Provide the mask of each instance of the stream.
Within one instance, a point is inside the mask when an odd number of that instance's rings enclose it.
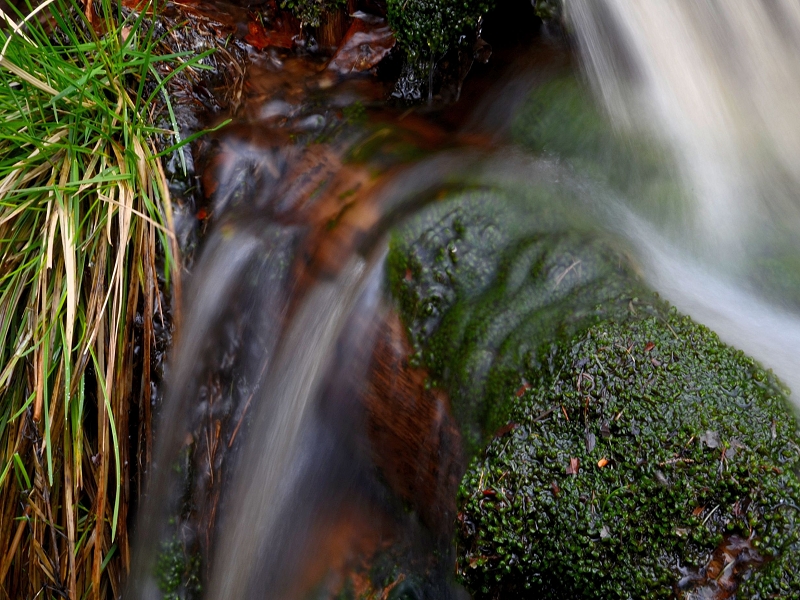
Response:
[[[507,253],[484,274],[488,283],[500,272],[514,285],[515,270],[551,260],[535,243],[563,248],[557,282],[545,292],[526,290],[530,300],[512,311],[589,315],[600,296],[582,297],[584,286],[605,285],[605,262],[629,261],[630,270],[675,306],[775,372],[792,389],[800,389],[796,349],[800,344],[800,112],[800,10],[792,0],[658,3],[635,0],[571,0],[566,7],[570,33],[536,22],[526,4],[487,21],[479,39],[492,49],[478,48],[430,103],[408,104],[392,97],[396,81],[377,66],[387,53],[386,23],[363,12],[356,15],[370,51],[358,55],[295,52],[282,48],[279,37],[260,49],[250,47],[235,101],[201,116],[213,130],[196,145],[191,160],[203,193],[186,196],[176,218],[184,248],[194,249],[183,317],[157,425],[150,482],[138,516],[134,559],[126,598],[324,598],[373,593],[376,569],[390,583],[372,598],[466,598],[469,593],[452,578],[459,483],[488,428],[480,410],[471,413],[433,382],[419,342],[449,303],[445,284],[421,329],[410,332],[392,289],[393,258],[409,231],[433,247],[438,229],[414,230],[426,219],[448,219],[450,199],[497,208],[478,231],[472,246],[447,246],[451,263],[463,268],[501,248]],[[481,331],[488,348],[498,349],[526,323],[512,313]],[[476,382],[492,357],[469,363]],[[749,568],[764,561],[756,554],[738,562]],[[553,328],[572,331],[572,315]],[[708,590],[707,598],[734,597]],[[370,63],[356,74],[358,60]]]

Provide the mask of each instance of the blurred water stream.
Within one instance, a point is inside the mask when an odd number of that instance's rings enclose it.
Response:
[[[566,5],[587,76],[613,125],[609,135],[623,141],[645,137],[666,150],[679,192],[673,202],[651,210],[575,160],[546,151],[535,155],[510,144],[516,118],[530,92],[563,75],[576,76],[568,51],[543,37],[514,47],[503,76],[477,66],[453,111],[408,111],[386,106],[387,85],[365,78],[339,78],[318,61],[269,51],[253,56],[241,106],[232,123],[205,142],[198,159],[214,222],[193,272],[183,338],[173,358],[169,390],[163,409],[152,482],[140,518],[130,598],[162,598],[164,571],[182,569],[181,595],[216,599],[325,597],[342,588],[342,572],[395,544],[409,565],[443,582],[437,597],[458,597],[463,591],[447,583],[456,489],[464,460],[447,399],[433,394],[404,357],[389,365],[375,356],[390,346],[400,355],[411,352],[387,294],[384,267],[389,233],[421,208],[457,190],[545,186],[561,195],[564,218],[623,241],[647,281],[676,305],[773,369],[794,389],[799,390],[800,285],[785,285],[800,257],[800,11],[796,2],[722,1],[570,0]],[[417,506],[391,477],[377,475],[375,441],[366,432],[372,415],[367,403],[384,374],[429,403],[422,431],[397,461],[427,488]],[[572,113],[566,111],[554,127],[569,129]],[[582,137],[573,140],[580,156]]]

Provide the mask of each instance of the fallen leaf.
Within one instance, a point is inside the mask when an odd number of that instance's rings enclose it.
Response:
[[[566,475],[577,475],[580,467],[580,462],[578,458],[570,458],[570,463],[566,470]]]
[[[532,387],[529,383],[525,382],[515,393],[515,395],[517,398],[521,397],[524,393]]]
[[[601,468],[605,467],[608,463],[609,462],[607,458],[603,457],[605,458],[600,459],[597,464],[598,467]]]
[[[502,437],[517,428],[519,424],[511,422],[499,428],[495,435],[496,438]]]
[[[655,346],[656,345],[652,342],[648,342],[645,347],[644,350],[646,352],[650,352]]]
[[[294,36],[288,33],[267,31],[260,22],[253,20],[248,22],[248,33],[244,36],[244,41],[259,50],[269,47],[275,47],[287,49],[291,49],[294,44]]]

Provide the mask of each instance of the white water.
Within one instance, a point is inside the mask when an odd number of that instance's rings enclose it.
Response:
[[[723,259],[729,252],[745,253],[757,226],[767,228],[787,218],[797,221],[800,210],[800,102],[800,4],[794,0],[658,0],[574,0],[566,4],[577,33],[589,77],[613,119],[622,127],[643,127],[651,130],[671,145],[697,201],[693,235],[703,237],[702,250]]]
[[[724,340],[738,346],[771,368],[795,390],[800,389],[800,363],[795,352],[800,345],[800,315],[765,299],[775,295],[755,288],[749,280],[757,253],[780,251],[800,255],[797,241],[800,230],[800,1],[787,0],[568,0],[565,4],[579,44],[584,68],[596,93],[618,129],[644,131],[662,140],[672,151],[694,203],[677,239],[665,240],[659,224],[626,217],[626,233],[639,248],[650,283],[681,309],[716,330]]]
[[[351,313],[357,308],[361,314],[377,316],[383,272],[383,255],[368,271],[362,259],[355,259],[334,282],[321,284],[315,288],[294,319],[263,388],[267,393],[257,408],[253,426],[255,434],[249,437],[241,459],[242,466],[232,484],[230,505],[222,528],[216,560],[209,579],[209,598],[230,600],[252,597],[259,588],[270,587],[260,592],[265,597],[281,597],[292,580],[286,573],[271,573],[270,568],[283,565],[280,558],[293,536],[303,536],[298,530],[299,479],[308,471],[301,465],[319,458],[308,453],[316,442],[311,415],[327,370],[336,354],[336,345]],[[366,331],[361,331],[359,343],[370,346]],[[366,329],[375,322],[367,318]]]

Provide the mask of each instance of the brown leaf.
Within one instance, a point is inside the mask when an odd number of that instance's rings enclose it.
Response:
[[[515,393],[515,395],[517,398],[521,397],[524,393],[532,387],[529,383],[525,382]]]
[[[273,31],[267,32],[261,23],[255,20],[248,21],[248,31],[243,40],[259,51],[267,47],[274,47],[290,49],[294,46],[294,39],[292,35],[288,33]]]
[[[513,430],[518,427],[518,423],[511,422],[498,429],[494,436],[498,438],[506,435]]]
[[[580,467],[580,462],[578,458],[570,458],[570,463],[566,470],[566,475],[577,475]]]

